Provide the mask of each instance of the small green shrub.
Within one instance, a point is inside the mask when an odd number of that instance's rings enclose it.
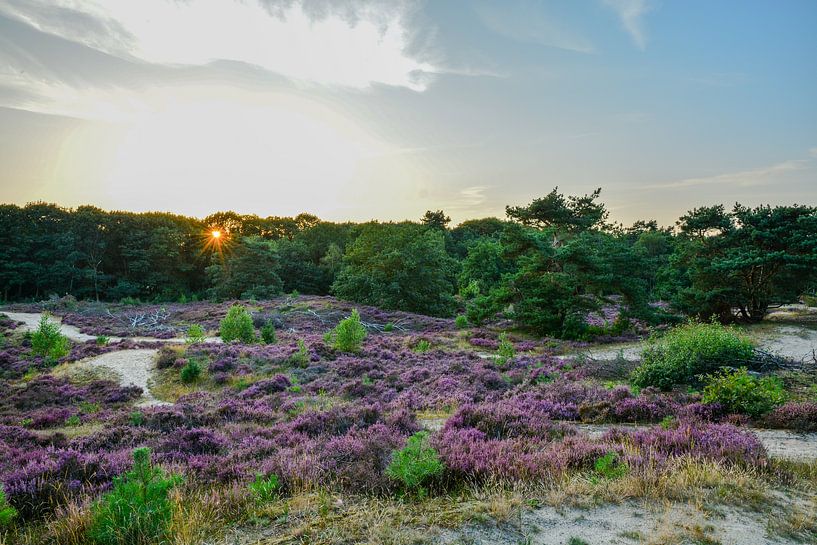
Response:
[[[395,327],[393,323],[391,322],[389,322],[384,325],[383,330],[385,332],[391,332],[393,331]]]
[[[755,378],[747,372],[746,367],[737,370],[721,372],[707,377],[707,384],[704,389],[703,401],[707,403],[718,402],[729,412],[745,414],[754,418],[760,417],[785,402],[786,397],[782,382],[776,377]]]
[[[507,334],[503,332],[499,336],[499,342],[497,350],[497,358],[500,363],[504,365],[516,356],[515,348],[512,342],[508,340]]]
[[[262,474],[256,475],[255,481],[249,484],[248,488],[258,504],[263,504],[268,503],[274,500],[278,497],[280,485],[277,475],[272,474],[265,478]]]
[[[358,352],[364,339],[367,335],[365,327],[362,325],[360,316],[358,311],[355,308],[348,317],[342,320],[332,331],[327,333],[325,340],[336,349],[345,352]]]
[[[754,352],[752,342],[732,328],[713,323],[691,323],[674,328],[660,339],[653,339],[642,353],[642,364],[634,370],[630,381],[639,388],[652,386],[667,390],[678,384],[694,384],[699,381],[699,377],[725,366],[736,366],[752,357]]]
[[[67,355],[70,350],[70,343],[68,339],[60,333],[59,325],[49,319],[48,315],[44,314],[40,320],[38,328],[31,336],[31,341],[32,351],[35,355],[39,355],[52,360],[57,360]]]
[[[628,466],[620,461],[618,455],[614,452],[609,452],[596,460],[594,464],[594,474],[598,477],[611,480],[617,479],[626,475],[629,469]]]
[[[167,476],[162,469],[152,465],[150,458],[150,450],[146,448],[138,448],[133,451],[134,465],[124,476],[115,478],[112,490],[104,495],[92,508],[92,519],[88,532],[88,536],[92,542],[101,545],[146,545],[166,542],[172,515],[172,505],[168,498],[168,491],[179,482],[179,478]]]
[[[96,341],[95,341],[98,346],[106,346],[110,341],[109,337],[108,337],[104,335],[101,335],[97,336]]]
[[[275,327],[271,320],[268,320],[260,330],[261,338],[262,342],[267,345],[276,343],[277,339]]]
[[[428,445],[428,438],[429,434],[426,430],[416,433],[409,438],[405,447],[394,452],[390,463],[386,470],[386,474],[392,479],[400,483],[406,492],[415,493],[422,496],[426,493],[425,486],[432,478],[442,473],[444,467],[436,450]]]
[[[127,296],[120,299],[120,304],[124,305],[133,306],[139,305],[141,304],[141,300],[137,298],[135,298],[131,296]]]
[[[79,416],[77,415],[73,415],[68,418],[67,418],[65,422],[65,426],[70,427],[75,427],[80,425],[81,424],[81,420]]]
[[[180,377],[183,383],[188,384],[194,383],[200,378],[201,372],[201,367],[195,360],[191,360],[180,370]]]
[[[424,353],[430,350],[431,344],[429,340],[423,339],[418,340],[413,349],[416,353]]]
[[[255,330],[253,325],[252,318],[246,308],[240,305],[233,305],[228,311],[227,315],[220,321],[220,335],[224,343],[238,340],[246,344],[254,343],[256,340]]]
[[[132,411],[129,416],[129,420],[132,425],[137,427],[143,425],[145,420],[144,414],[140,411]]]
[[[0,530],[9,527],[17,516],[17,512],[15,508],[8,504],[3,488],[0,485]]]
[[[296,352],[291,355],[288,360],[289,365],[295,367],[300,367],[304,368],[308,366],[309,362],[309,356],[308,351],[303,340],[297,339],[296,343],[298,348]]]
[[[803,295],[802,297],[804,304],[808,307],[817,307],[817,295]]]
[[[581,538],[577,537],[573,536],[575,537],[571,537],[567,543],[567,545],[589,545],[589,543],[585,540]]]
[[[463,329],[468,327],[468,320],[467,316],[463,315],[458,315],[455,319],[455,326],[459,329]]]
[[[205,334],[204,330],[199,324],[194,324],[189,326],[187,330],[187,334],[186,343],[193,345],[197,344],[201,344],[205,342]]]

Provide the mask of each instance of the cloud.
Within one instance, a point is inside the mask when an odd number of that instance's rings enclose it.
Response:
[[[593,44],[585,37],[575,31],[550,12],[546,12],[541,4],[522,0],[513,2],[509,1],[496,4],[479,3],[475,6],[474,10],[481,23],[491,32],[512,40],[583,53],[591,53],[595,51]]]
[[[809,150],[809,152],[810,156],[815,157],[817,157],[817,147],[814,147]]]
[[[810,168],[812,161],[808,159],[789,160],[768,166],[759,168],[704,177],[689,178],[667,183],[646,186],[647,189],[683,188],[706,185],[725,185],[743,187],[764,186],[779,183],[781,177],[792,172],[802,171]]]
[[[643,51],[646,47],[647,40],[644,28],[644,16],[653,9],[650,0],[603,0],[604,4],[615,11],[623,27],[630,35],[637,47]]]
[[[308,0],[199,0],[195,2],[168,0],[9,0],[0,5],[0,14],[25,23],[41,31],[125,60],[162,65],[200,66],[224,59],[255,65],[298,82],[361,89],[381,84],[423,91],[440,68],[409,53],[412,37],[409,22],[415,10],[413,1],[383,2]]]

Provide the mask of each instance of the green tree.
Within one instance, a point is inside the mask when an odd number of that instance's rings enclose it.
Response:
[[[456,262],[445,252],[444,233],[415,224],[384,224],[372,223],[363,226],[359,235],[347,248],[342,268],[333,286],[333,292],[340,297],[364,304],[440,316],[449,316],[454,307],[454,274]]]
[[[270,298],[282,293],[282,282],[277,272],[279,260],[275,242],[262,239],[258,237],[246,237],[239,242],[230,255],[224,257],[223,261],[216,257],[216,262],[206,269],[211,285],[209,292],[211,297],[220,300],[232,298]]]

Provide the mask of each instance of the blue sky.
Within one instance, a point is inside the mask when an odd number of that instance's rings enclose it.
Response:
[[[569,193],[586,193],[598,186],[616,221],[654,218],[667,225],[693,206],[715,203],[817,203],[817,2],[809,0],[762,1],[624,0],[544,1],[256,0],[140,1],[7,0],[0,5],[0,193],[0,202],[52,201],[69,206],[89,203],[114,209],[167,210],[199,215],[226,208],[263,215],[290,215],[306,210],[332,220],[417,218],[427,209],[443,208],[456,220],[502,214],[506,204],[523,204],[557,186]]]

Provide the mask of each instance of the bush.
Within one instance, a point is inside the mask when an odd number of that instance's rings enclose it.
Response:
[[[101,335],[97,336],[96,341],[95,341],[98,346],[104,346],[108,345],[110,341],[109,337],[108,337],[104,335]]]
[[[233,305],[229,310],[226,316],[220,323],[220,336],[225,343],[237,340],[247,344],[255,343],[256,337],[252,319],[248,311],[242,305]]]
[[[798,403],[790,402],[776,408],[764,417],[762,423],[765,427],[791,429],[801,432],[813,432],[817,431],[817,403],[813,402],[808,402]]]
[[[305,344],[303,340],[297,339],[296,343],[298,348],[296,352],[291,355],[288,359],[288,364],[294,367],[300,367],[304,368],[308,366],[309,362],[309,355]]]
[[[1,485],[0,488],[0,530],[9,526],[17,515],[17,511],[11,506],[7,502],[5,494]]]
[[[595,475],[604,479],[615,480],[627,474],[629,467],[620,461],[617,452],[609,452],[595,461],[593,470]]]
[[[145,421],[145,415],[140,411],[134,411],[130,413],[129,418],[130,424],[137,427],[143,425]]]
[[[430,350],[431,346],[431,342],[425,339],[420,339],[416,344],[413,349],[416,353],[424,353]]]
[[[57,360],[67,355],[70,350],[70,343],[68,339],[60,333],[59,325],[49,319],[49,315],[43,315],[41,319],[37,330],[32,334],[31,339],[32,352],[36,355],[42,356],[52,360]]]
[[[765,414],[785,402],[785,394],[782,383],[778,377],[772,377],[756,378],[748,374],[746,367],[732,371],[723,371],[717,374],[709,376],[704,391],[703,402],[708,403],[720,403],[727,412],[743,414],[756,418]]]
[[[203,328],[199,324],[194,324],[188,327],[186,343],[191,344],[200,344],[205,342],[205,336]]]
[[[192,360],[185,364],[182,368],[180,372],[180,377],[183,383],[188,384],[196,382],[199,378],[201,374],[201,367],[196,361]]]
[[[507,339],[507,334],[503,332],[499,336],[499,344],[497,348],[497,359],[500,365],[505,365],[512,359],[515,357],[515,349],[513,344]]]
[[[425,494],[424,486],[432,478],[438,475],[443,471],[444,467],[436,450],[428,445],[428,431],[422,431],[416,433],[409,438],[405,447],[393,453],[392,459],[385,473],[392,479],[400,482],[406,492],[415,492],[421,495]]]
[[[167,476],[162,469],[152,465],[149,448],[138,448],[133,451],[134,466],[132,470],[114,480],[113,490],[105,495],[92,507],[92,521],[87,534],[92,542],[102,545],[146,545],[165,541],[168,536],[168,530],[172,515],[172,505],[168,498],[168,491],[178,482],[177,478]]]
[[[751,340],[737,333],[734,329],[717,324],[697,323],[691,323],[673,329],[662,338],[653,342],[642,352],[642,364],[632,373],[631,380],[634,385],[640,387],[654,386],[667,390],[678,384],[698,383],[700,376],[713,372],[724,366],[735,367],[753,357],[754,349]]]
[[[277,340],[276,332],[274,324],[271,320],[268,320],[263,326],[260,331],[261,335],[261,339],[264,344],[275,344]]]
[[[254,482],[250,483],[248,487],[255,500],[260,504],[268,503],[277,498],[280,487],[280,484],[277,475],[273,474],[266,478],[262,475],[258,474]]]
[[[458,315],[455,319],[455,326],[459,329],[463,329],[467,327],[468,325],[468,320],[467,316],[463,315]]]
[[[344,319],[337,325],[333,331],[327,333],[326,338],[327,342],[332,345],[335,349],[345,352],[359,352],[362,342],[366,337],[366,328],[362,325],[359,312],[355,308],[348,317]]]

